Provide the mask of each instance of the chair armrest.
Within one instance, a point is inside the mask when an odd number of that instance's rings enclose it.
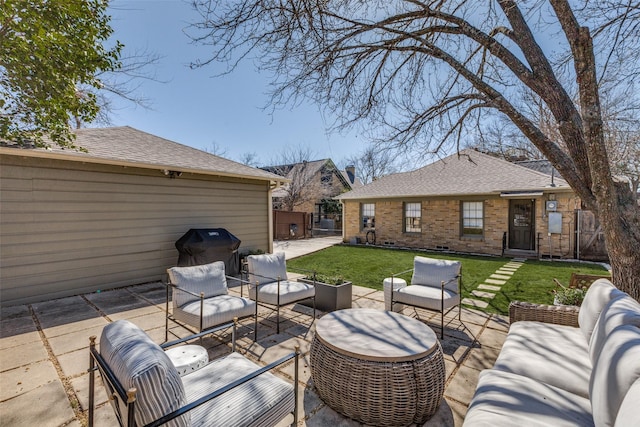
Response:
[[[245,296],[243,294],[243,285],[246,284],[248,289],[250,288],[251,284],[248,280],[243,279],[240,277],[225,275],[226,278],[228,283],[231,281],[236,282],[240,282],[241,290],[240,288],[241,296]]]
[[[452,282],[457,281],[461,278],[461,275],[456,275],[456,276],[450,279],[445,281],[441,281],[441,285],[442,289],[444,289],[446,285]],[[459,291],[459,287],[458,285],[458,289]]]
[[[159,344],[160,348],[166,349],[173,346],[207,335],[209,335],[215,332],[231,327],[233,328],[232,335],[232,342],[235,336],[237,327],[236,322],[230,322],[228,323],[219,325],[215,327],[199,333],[193,334],[183,338],[176,340]]]
[[[196,297],[200,298],[202,294],[192,292],[183,288],[181,288],[174,284],[169,281],[168,281],[164,283],[168,288],[177,291],[183,292],[193,296]]]
[[[541,304],[537,304],[525,302],[514,301],[510,303],[509,312],[510,324],[519,321],[536,321],[554,324],[578,327],[578,319],[579,307],[575,306],[557,306]]]

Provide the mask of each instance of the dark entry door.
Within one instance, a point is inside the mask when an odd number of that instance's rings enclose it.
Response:
[[[535,220],[535,200],[529,200],[511,199],[509,207],[509,218],[510,222],[509,231],[509,249],[535,250],[534,240]]]

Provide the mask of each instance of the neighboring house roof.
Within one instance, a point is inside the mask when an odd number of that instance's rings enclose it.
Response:
[[[74,144],[88,151],[84,152],[71,149],[64,149],[52,143],[50,148],[40,148],[33,146],[22,146],[12,143],[0,143],[0,154],[47,158],[90,163],[106,164],[153,169],[221,176],[235,177],[282,182],[288,180],[266,171],[248,166],[160,137],[127,126],[121,127],[79,129],[75,131],[76,137]]]
[[[551,176],[470,149],[466,149],[414,171],[389,175],[364,186],[338,196],[340,200],[364,199],[459,195],[495,194],[520,192],[522,193],[540,191],[553,188],[554,191],[571,191],[569,185],[560,178],[555,178],[555,187],[551,187]]]
[[[551,162],[545,159],[540,159],[538,160],[531,160],[517,161],[513,163],[548,175],[552,175],[552,172],[555,177],[562,177],[558,171],[551,163]]]
[[[355,175],[355,168],[349,167],[344,170],[340,171],[343,177],[349,184],[352,190],[353,189],[360,187],[364,185],[360,179],[356,176]]]
[[[332,169],[336,172],[335,174],[342,182],[343,186],[349,189],[353,188],[348,178],[343,171],[339,171],[331,159],[320,159],[322,160],[308,161],[292,164],[260,167],[264,170],[285,177],[290,180],[299,179],[308,180],[320,173],[325,166]],[[273,191],[272,197],[285,197],[287,193],[286,187],[281,187]]]

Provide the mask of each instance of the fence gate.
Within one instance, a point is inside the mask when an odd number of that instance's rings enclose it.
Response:
[[[303,212],[297,212],[274,210],[273,213],[273,219],[274,239],[279,240],[301,239],[306,238],[311,236],[311,227],[310,214]]]
[[[578,259],[598,261],[608,261],[608,255],[603,232],[598,220],[593,212],[584,210],[575,210],[576,236],[576,252],[575,257]]]

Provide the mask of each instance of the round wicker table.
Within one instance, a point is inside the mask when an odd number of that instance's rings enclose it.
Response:
[[[445,368],[441,346],[434,332],[426,325],[419,321],[394,312],[369,309],[348,309],[329,313],[317,321],[310,354],[312,378],[321,399],[337,412],[368,425],[402,426],[414,423],[422,424],[437,411],[444,392]]]

